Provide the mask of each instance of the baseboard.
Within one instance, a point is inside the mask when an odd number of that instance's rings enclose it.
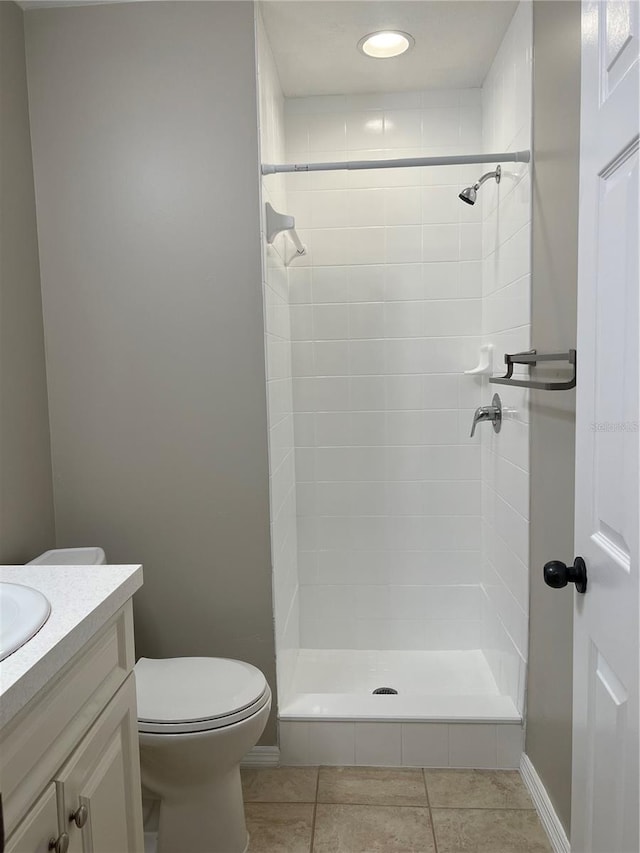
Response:
[[[528,756],[523,752],[520,764],[520,772],[524,783],[529,791],[542,824],[547,834],[552,847],[555,853],[570,853],[570,844],[563,827],[555,811],[542,782]]]
[[[241,761],[240,766],[248,768],[267,767],[275,767],[279,766],[280,760],[280,751],[278,746],[256,746],[249,751]]]

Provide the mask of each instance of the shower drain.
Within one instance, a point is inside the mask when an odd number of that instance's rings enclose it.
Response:
[[[373,691],[373,694],[379,694],[396,695],[399,693],[396,689],[389,687],[379,687]]]

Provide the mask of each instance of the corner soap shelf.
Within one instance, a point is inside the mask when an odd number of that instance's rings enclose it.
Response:
[[[305,255],[307,251],[305,246],[302,242],[295,228],[295,219],[293,216],[282,214],[275,210],[268,201],[265,206],[266,212],[266,236],[268,244],[272,244],[279,233],[285,232],[293,243],[296,249],[296,253],[293,257]]]
[[[493,370],[493,358],[494,346],[491,344],[483,344],[480,348],[480,357],[478,365],[472,369],[463,371],[465,375],[490,375]]]

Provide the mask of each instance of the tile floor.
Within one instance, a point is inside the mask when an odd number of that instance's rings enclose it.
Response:
[[[518,771],[489,771],[400,769],[353,767],[283,767],[271,769],[243,769],[242,776],[251,853],[550,853],[551,848]]]

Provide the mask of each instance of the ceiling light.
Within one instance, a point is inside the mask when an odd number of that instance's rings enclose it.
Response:
[[[399,31],[379,31],[364,36],[358,43],[358,49],[367,56],[375,58],[391,58],[399,55],[405,52],[415,44],[414,40],[412,36],[407,33]]]

